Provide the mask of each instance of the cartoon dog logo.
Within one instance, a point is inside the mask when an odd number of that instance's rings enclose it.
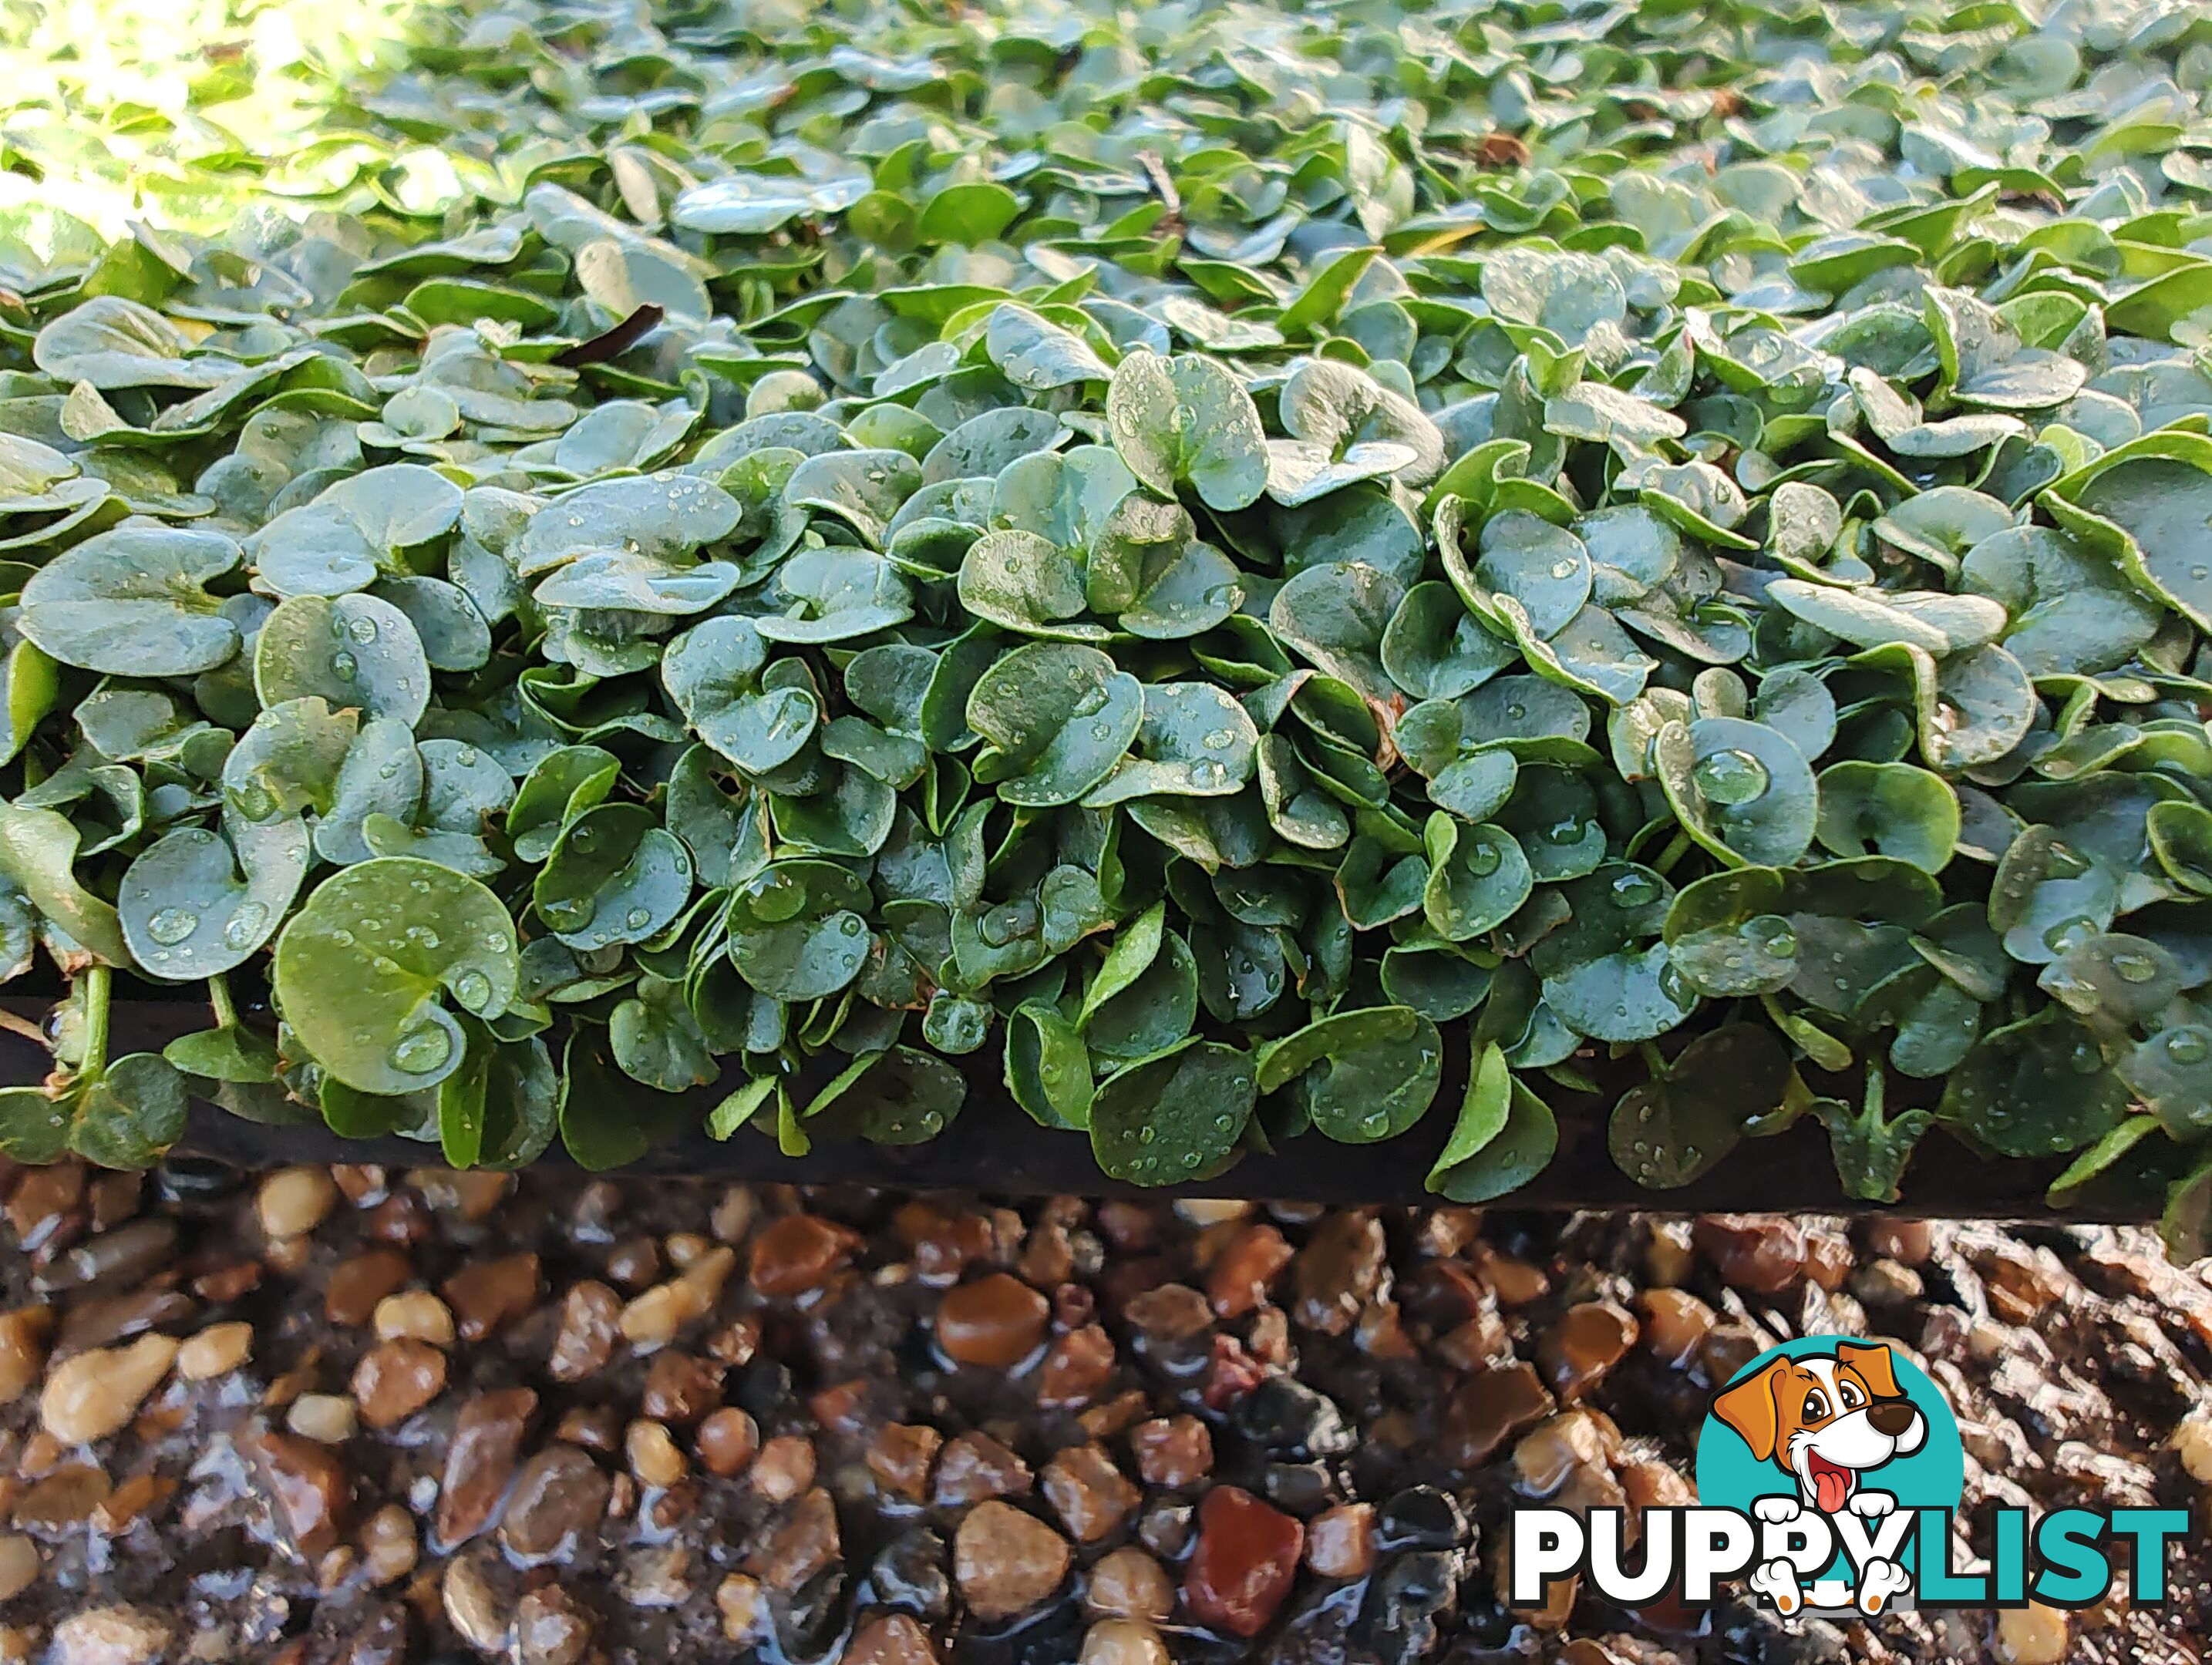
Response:
[[[1759,1520],[1784,1523],[1808,1510],[1877,1517],[1897,1507],[1894,1494],[1866,1484],[1863,1476],[1919,1449],[1928,1438],[1929,1418],[1899,1387],[1893,1355],[1887,1346],[1844,1341],[1832,1356],[1777,1356],[1755,1372],[1717,1394],[1711,1413],[1740,1435],[1757,1461],[1776,1465],[1796,1481],[1796,1493],[1756,1498],[1752,1509]],[[1748,1582],[1788,1615],[1804,1602],[1796,1570],[1787,1559],[1774,1559],[1757,1567]],[[1911,1582],[1904,1568],[1893,1562],[1878,1561],[1860,1571],[1857,1604],[1870,1614]]]

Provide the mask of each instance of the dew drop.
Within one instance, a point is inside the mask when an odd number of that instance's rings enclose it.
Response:
[[[2054,953],[2063,954],[2098,933],[2094,921],[2083,917],[2063,920],[2051,927],[2044,933],[2044,944]]]
[[[427,1074],[440,1069],[452,1054],[452,1040],[447,1030],[435,1024],[427,1024],[402,1036],[393,1047],[389,1059],[394,1068],[410,1074]]]
[[[1753,802],[1765,794],[1771,782],[1769,772],[1757,758],[1742,750],[1725,749],[1699,760],[1692,771],[1692,780],[1701,795],[1711,803],[1731,806]]]
[[[650,922],[652,915],[647,909],[641,906],[630,908],[625,915],[625,928],[633,931],[644,930]]]
[[[1108,701],[1104,688],[1093,685],[1080,696],[1073,708],[1073,714],[1078,718],[1092,716],[1103,709]]]
[[[1202,738],[1202,744],[1207,749],[1216,750],[1226,750],[1233,744],[1236,738],[1234,732],[1225,728],[1220,728],[1210,732]]]
[[[258,941],[270,917],[270,908],[258,900],[248,899],[239,905],[225,925],[222,934],[226,946],[235,951],[246,950]]]
[[[2157,964],[2149,956],[2134,951],[2124,951],[2112,955],[2110,960],[2113,970],[2123,980],[2132,984],[2141,985],[2150,981],[2157,975]]]
[[[357,660],[349,651],[342,650],[331,656],[331,673],[340,681],[349,683],[356,679],[358,673]]]
[[[483,1015],[490,1004],[495,991],[487,974],[473,968],[465,968],[453,978],[450,987],[456,1000],[468,1011]]]
[[[1660,893],[1657,883],[1647,874],[1632,871],[1616,877],[1612,882],[1611,890],[1615,904],[1625,909],[1640,908],[1656,900]]]
[[[752,915],[762,922],[775,923],[792,918],[804,907],[806,895],[804,885],[787,874],[770,869],[755,878],[747,893]]]
[[[1502,863],[1502,855],[1496,845],[1486,840],[1469,844],[1462,864],[1468,873],[1478,878],[1486,877],[1498,871]]]
[[[1775,915],[1765,915],[1750,921],[1747,927],[1754,945],[1765,955],[1778,959],[1794,957],[1797,946],[1796,933],[1788,921]]]
[[[350,930],[341,927],[331,932],[331,940],[337,946],[342,948],[349,948],[355,945],[356,938]]]
[[[2166,1038],[2165,1048],[2168,1056],[2176,1062],[2186,1066],[2192,1066],[2203,1061],[2208,1053],[2208,1043],[2204,1032],[2201,1029],[2185,1028],[2171,1031]]]
[[[1221,764],[1210,758],[1200,758],[1188,766],[1188,777],[1194,785],[1202,789],[1210,789],[1224,784],[1227,779],[1227,771]]]
[[[172,906],[161,908],[151,916],[147,926],[149,935],[157,943],[166,945],[177,944],[189,937],[198,928],[199,918],[195,913],[183,908]]]
[[[855,937],[860,935],[866,929],[866,924],[858,914],[847,913],[840,921],[840,930],[847,937]]]
[[[2077,1073],[2087,1074],[2094,1073],[2102,1068],[2104,1061],[2100,1051],[2092,1043],[2085,1041],[2075,1045],[2069,1057],[2069,1062]]]
[[[364,616],[356,616],[346,623],[346,632],[355,642],[363,645],[374,643],[378,638],[378,627],[373,619]]]

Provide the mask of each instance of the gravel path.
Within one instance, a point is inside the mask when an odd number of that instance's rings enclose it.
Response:
[[[1779,1626],[1743,1604],[1626,1614],[1584,1593],[1538,1613],[1499,1606],[1500,1522],[1516,1495],[1589,1505],[1679,1502],[1708,1384],[1778,1338],[1825,1330],[1894,1337],[1923,1361],[1959,1407],[1968,1449],[1968,1502],[2205,1506],[2211,1447],[2212,1267],[2171,1268],[2147,1234],[1710,1218],[1691,1221],[908,1196],[340,1168],[291,1170],[256,1182],[189,1163],[137,1177],[0,1167],[0,1661],[70,1665],[233,1661],[350,1665],[507,1658],[537,1665],[730,1660],[884,1665],[1443,1661],[2194,1661],[2212,1626],[2212,1543],[2189,1546],[2171,1607],[1888,1618],[1877,1626]]]

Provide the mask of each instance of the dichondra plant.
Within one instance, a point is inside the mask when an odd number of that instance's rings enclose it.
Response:
[[[1595,1115],[1620,1166],[1662,1192],[1803,1117],[1826,1127],[1845,1192],[1890,1199],[1923,1136],[2146,1198],[2192,1250],[2212,1210],[2212,28],[2188,10],[2101,0],[2045,9],[1439,6],[1407,13],[985,5],[930,23],[880,9],[504,4],[453,8],[410,73],[347,89],[361,161],[270,158],[266,190],[216,216],[236,158],[112,241],[49,203],[0,224],[0,968],[58,1000],[49,1082],[0,1094],[0,1152],[143,1164],[180,1133],[190,1094],[251,1118],[437,1139],[454,1164],[526,1162],[557,1137],[593,1166],[625,1162],[702,1116],[715,1137],[931,1139],[983,1077],[1136,1183],[1204,1181],[1292,1137],[1369,1144],[1455,1116],[1428,1183],[1462,1201],[1507,1194],[1552,1159],[1561,1114]],[[213,1014],[161,1055],[109,1056],[111,1002],[151,983]],[[186,176],[204,132],[179,119],[162,144]]]

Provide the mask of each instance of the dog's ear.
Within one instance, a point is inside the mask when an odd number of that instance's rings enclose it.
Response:
[[[1776,1451],[1778,1427],[1778,1417],[1774,1385],[1778,1373],[1784,1365],[1779,1359],[1744,1381],[1717,1395],[1711,1412],[1745,1439],[1757,1461],[1771,1461]]]
[[[1838,1360],[1857,1371],[1876,1398],[1895,1398],[1902,1395],[1896,1376],[1892,1352],[1887,1345],[1867,1345],[1842,1342],[1838,1346]]]

